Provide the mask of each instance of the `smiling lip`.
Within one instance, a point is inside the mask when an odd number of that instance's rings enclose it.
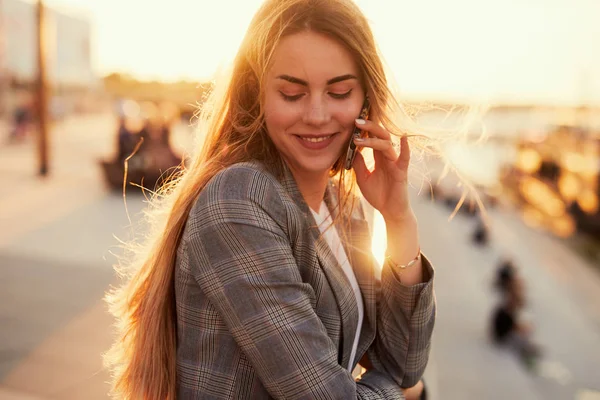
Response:
[[[331,144],[333,140],[337,133],[334,133],[329,135],[294,135],[303,146],[308,149],[315,150],[319,150],[325,148],[330,144]]]

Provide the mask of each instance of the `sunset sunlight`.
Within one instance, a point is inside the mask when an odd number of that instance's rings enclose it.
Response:
[[[0,399],[333,399],[495,399],[600,400],[600,50],[600,0],[0,0],[0,226],[0,320],[3,326],[0,353]]]
[[[386,229],[384,220],[382,216],[379,212],[375,210],[373,217],[373,226],[372,245],[371,249],[380,269],[382,268],[385,258],[385,254],[387,246],[387,240]]]
[[[382,52],[400,88],[408,97],[519,103],[536,102],[568,104],[600,101],[600,53],[589,51],[590,39],[600,37],[600,25],[596,22],[600,11],[600,3],[586,0],[557,0],[546,6],[538,2],[518,2],[462,0],[456,2],[436,1],[420,2],[373,0],[358,0],[359,4],[371,22]],[[206,80],[231,60],[253,13],[262,2],[258,0],[189,1],[175,0],[154,3],[141,0],[47,0],[47,4],[89,16],[93,22],[95,43],[94,64],[99,72],[127,72],[144,79],[177,80],[183,78]]]

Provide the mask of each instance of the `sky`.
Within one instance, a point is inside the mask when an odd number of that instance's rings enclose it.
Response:
[[[370,21],[381,50],[400,90],[410,96],[442,100],[467,100],[518,103],[540,103],[559,104],[600,103],[600,0],[356,0]],[[127,72],[141,78],[173,80],[184,78],[199,80],[210,79],[217,70],[232,59],[253,14],[262,0],[44,0],[47,4],[68,12],[86,15],[94,26],[94,68],[101,74],[113,71]]]

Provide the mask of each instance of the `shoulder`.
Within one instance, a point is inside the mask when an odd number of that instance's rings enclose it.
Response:
[[[232,165],[224,169],[215,175],[207,184],[200,195],[200,199],[213,200],[246,200],[260,203],[266,201],[266,197],[275,195],[280,191],[281,185],[277,179],[259,162],[245,162]]]
[[[260,213],[281,224],[286,218],[286,212],[282,198],[282,187],[279,181],[260,162],[244,162],[229,166],[216,174],[206,185],[201,192],[190,213],[190,219],[205,223],[216,219],[222,221],[235,220],[239,221],[255,218]]]

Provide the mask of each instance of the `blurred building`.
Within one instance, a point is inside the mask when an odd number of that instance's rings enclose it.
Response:
[[[85,17],[66,14],[47,7],[46,18],[46,27],[48,80],[54,96],[50,108],[66,112],[81,102],[81,96],[101,87],[101,82],[93,71],[91,58],[92,46],[92,31],[90,21]],[[8,112],[34,87],[37,71],[37,9],[35,4],[22,0],[0,0],[0,79],[2,87],[3,112]]]

